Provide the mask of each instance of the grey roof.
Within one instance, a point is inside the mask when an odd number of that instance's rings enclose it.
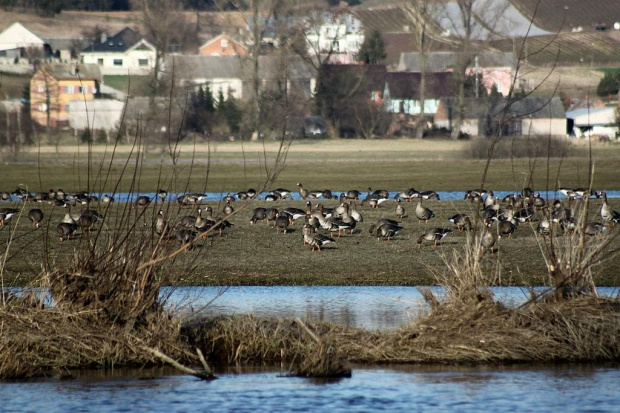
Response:
[[[69,110],[70,116],[69,120],[71,128],[79,129],[112,130],[118,127],[123,114],[125,103],[117,100],[103,99],[97,99],[88,101],[77,100],[69,103]]]
[[[122,53],[132,47],[141,40],[137,33],[130,28],[126,27],[115,35],[107,38],[105,42],[94,43],[83,50],[85,52],[113,52]]]
[[[53,63],[51,64],[46,64],[41,67],[41,70],[45,70],[51,76],[58,80],[72,80],[70,79],[92,80],[101,81],[102,77],[99,66],[96,64],[78,64],[78,65],[67,63]],[[74,67],[78,70],[73,71]]]
[[[483,52],[478,54],[478,66],[481,68],[490,68],[505,67],[516,68],[517,63],[517,59],[512,53],[492,52]],[[462,55],[454,52],[435,52],[426,54],[427,62],[427,68],[436,72],[452,70]],[[398,66],[398,71],[405,71],[420,72],[419,60],[420,62],[419,53],[402,53],[400,59]],[[470,67],[474,65],[474,61],[472,58]]]
[[[75,47],[76,50],[80,50],[84,48],[88,45],[88,40],[83,38],[76,38],[66,37],[52,38],[48,37],[43,39],[50,47],[54,52],[56,51],[71,50]]]
[[[465,119],[478,119],[483,118],[489,115],[494,119],[504,117],[508,119],[516,118],[529,117],[536,119],[565,119],[566,115],[561,101],[559,97],[548,98],[532,97],[509,100],[506,98],[481,98],[483,99],[469,98],[465,98]],[[457,107],[457,98],[446,98],[440,100],[443,107]]]
[[[385,78],[390,94],[390,99],[418,99],[421,79],[421,74],[412,72],[387,72]],[[440,72],[438,73],[428,73],[426,76],[426,86],[425,91],[426,99],[431,99],[436,98],[454,96],[452,72]]]
[[[252,72],[252,58],[247,56],[216,56],[186,55],[167,56],[164,66],[167,73],[172,74],[177,78],[186,80],[223,78],[232,79],[250,79]],[[297,56],[290,56],[283,59],[273,56],[259,56],[259,76],[264,79],[277,78],[286,70],[290,79],[310,79],[316,77],[313,70],[312,66]]]

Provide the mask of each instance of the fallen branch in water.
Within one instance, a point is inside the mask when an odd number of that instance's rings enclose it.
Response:
[[[206,368],[204,372],[197,370],[184,366],[173,359],[162,353],[158,350],[144,346],[142,348],[148,352],[152,354],[181,371],[199,378],[202,380],[214,380],[215,378],[212,372],[206,364],[206,360],[203,364]],[[201,362],[205,359],[201,356]],[[202,355],[199,353],[199,357]]]

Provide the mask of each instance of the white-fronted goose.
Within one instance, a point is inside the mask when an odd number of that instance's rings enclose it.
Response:
[[[406,215],[406,213],[405,208],[401,205],[401,201],[400,198],[396,200],[397,204],[395,210],[395,214],[398,220],[402,220]]]
[[[358,200],[361,195],[361,192],[357,190],[349,190],[345,193],[343,193],[344,195],[347,199]]]
[[[440,200],[440,196],[439,195],[436,191],[428,190],[426,191],[420,191],[415,195],[412,196],[412,198],[421,198],[427,200]]]
[[[435,228],[431,228],[425,231],[417,240],[418,248],[420,248],[425,240],[428,241],[433,242],[433,246],[436,247],[441,240],[450,233],[453,232],[449,229],[436,227]]]
[[[373,224],[369,227],[369,233],[377,238],[378,242],[382,239],[387,239],[388,242],[397,234],[405,228],[397,224],[393,224],[388,222],[381,223]]]
[[[280,229],[285,235],[287,232],[288,226],[290,222],[290,221],[289,217],[285,214],[280,215],[280,213],[276,214],[276,218],[275,223],[276,231],[279,235]]]
[[[151,201],[150,197],[142,195],[143,196],[138,196],[134,204],[134,207],[139,207],[143,208],[148,206],[149,205]]]
[[[168,193],[166,190],[162,189],[158,189],[157,194],[158,198],[162,201],[165,201],[166,197],[167,197]]]
[[[12,201],[12,197],[10,193],[5,191],[0,194],[0,200],[3,201]]]
[[[492,190],[489,190],[485,199],[484,200],[484,206],[485,208],[491,206],[495,204],[496,200],[496,199]]]
[[[514,222],[510,221],[500,220],[496,217],[492,218],[497,224],[498,242],[503,236],[507,235],[509,239],[512,239],[512,234],[517,230],[517,226]]]
[[[187,251],[191,248],[191,243],[195,238],[197,234],[194,230],[186,228],[179,228],[176,233],[176,238],[179,242],[184,250]]]
[[[267,221],[268,224],[270,221],[274,221],[274,226],[275,224],[275,222],[279,213],[278,209],[274,208],[267,208],[265,212],[265,218]]]
[[[585,235],[590,237],[599,236],[603,234],[607,231],[608,227],[605,225],[601,223],[597,222],[588,222],[585,227],[584,231]]]
[[[188,194],[183,194],[177,197],[177,201],[181,207],[190,207],[198,205],[202,200],[205,196],[205,194],[195,193],[190,193]]]
[[[329,243],[336,243],[335,239],[332,238],[326,235],[315,232],[303,231],[305,243],[312,247],[312,252],[317,248],[320,252],[322,246]]]
[[[110,203],[115,202],[115,198],[109,195],[105,194],[102,198],[102,202],[105,203]]]
[[[472,224],[470,219],[466,214],[458,213],[449,218],[449,222],[453,223],[457,228],[458,232],[462,232],[464,230],[472,230],[473,228]]]
[[[232,205],[230,200],[227,200],[225,205],[222,211],[224,213],[222,214],[228,215],[232,214],[234,211],[234,209]]]
[[[250,224],[254,224],[258,221],[264,222],[266,218],[266,208],[260,207],[258,207],[253,210],[252,215],[250,220]]]
[[[73,234],[74,234],[78,227],[79,226],[75,223],[62,222],[57,225],[57,234],[58,232],[60,242],[61,242],[66,239],[69,240]]]
[[[465,191],[464,198],[462,199],[472,201],[477,200],[481,200],[487,193],[487,191],[483,189],[471,189]]]
[[[364,222],[364,220],[363,215],[359,212],[357,211],[355,202],[351,202],[350,205],[350,215],[353,219],[359,223]]]
[[[309,191],[303,187],[302,183],[296,183],[299,188],[300,197],[304,200],[308,198],[316,199],[323,196],[323,191],[321,190],[313,190]]]
[[[416,206],[415,213],[416,216],[419,221],[423,221],[428,222],[428,220],[436,216],[434,214],[429,208],[424,207],[422,203],[422,198],[418,198],[418,202]]]
[[[12,208],[0,208],[0,227],[2,227],[8,222],[12,219],[13,216],[19,212],[19,210]]]
[[[155,233],[160,236],[166,237],[169,236],[170,228],[164,214],[164,210],[159,210],[156,218],[155,225]]]
[[[620,220],[620,213],[614,210],[612,210],[608,203],[607,196],[606,192],[602,192],[603,202],[600,212],[601,218],[602,216],[603,223],[608,224],[617,224]]]
[[[496,237],[493,233],[490,228],[492,222],[487,222],[482,233],[480,241],[481,245],[482,253],[484,253],[486,249],[490,250],[492,255],[495,253],[493,247],[496,241]]]
[[[288,215],[291,222],[292,223],[298,219],[304,217],[308,211],[293,207],[290,207],[280,211],[284,214]]]
[[[34,228],[39,228],[44,218],[44,215],[41,209],[35,208],[29,210],[28,215],[29,220],[32,222]]]

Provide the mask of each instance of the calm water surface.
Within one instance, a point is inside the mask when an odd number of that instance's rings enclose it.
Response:
[[[0,384],[1,410],[5,412],[258,412],[297,411],[301,412],[448,411],[473,412],[579,412],[586,411],[609,412],[617,411],[620,398],[616,383],[620,383],[620,369],[612,366],[557,366],[545,368],[538,367],[450,368],[354,368],[352,377],[335,381],[320,381],[308,379],[281,377],[278,370],[268,369],[246,372],[230,370],[217,372],[218,381],[204,382],[189,376],[170,374],[161,371],[121,372],[114,374],[81,375],[75,380],[62,381],[55,379]]]

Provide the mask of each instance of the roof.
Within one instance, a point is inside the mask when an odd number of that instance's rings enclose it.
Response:
[[[404,99],[419,98],[419,92],[421,77],[421,73],[405,72],[387,72],[385,80],[390,93],[390,98],[395,99]],[[452,74],[451,72],[442,72],[440,73],[428,73],[426,76],[426,83],[425,92],[426,98],[437,98],[453,96],[454,92]]]
[[[551,98],[530,97],[526,98],[516,98],[511,101],[506,98],[484,98],[480,99],[472,98],[467,98],[464,100],[465,106],[465,119],[478,119],[490,116],[495,119],[505,117],[509,119],[527,117],[534,119],[543,119],[556,118],[565,119],[566,115],[560,97],[555,97]],[[440,105],[455,108],[457,105],[457,98],[446,98],[441,100]]]
[[[574,120],[574,124],[577,126],[604,125],[616,125],[617,113],[617,109],[614,107],[605,107],[603,108],[582,108],[569,111],[566,112],[566,117]]]
[[[126,51],[141,41],[141,39],[136,32],[126,26],[125,28],[112,37],[108,37],[104,42],[95,43],[87,47],[82,51],[86,52],[112,52],[121,53]]]
[[[76,65],[67,63],[55,63],[51,64],[45,64],[41,66],[40,70],[44,71],[57,80],[95,80],[100,82],[102,78],[99,66],[96,64],[80,64]],[[73,71],[74,67],[78,70]]]
[[[54,51],[71,50],[75,47],[78,51],[84,48],[88,45],[88,40],[83,38],[59,37],[57,38],[47,37],[43,39],[50,47]]]
[[[418,46],[413,33],[406,33],[384,33],[381,35],[385,44],[385,49],[387,56],[384,62],[389,66],[394,66],[398,65],[402,53],[410,53],[418,51]],[[450,43],[448,43],[433,41],[430,46],[431,50],[435,52],[444,51],[455,51],[459,49]]]
[[[34,34],[20,23],[17,21],[0,33],[0,50],[9,50],[34,46],[38,46],[42,47],[45,43],[43,39]]]
[[[516,68],[517,60],[512,53],[494,52],[482,52],[477,55],[478,59],[478,66],[481,68],[505,67]],[[455,52],[433,52],[426,55],[426,62],[427,68],[432,68],[433,71],[447,71],[453,69],[458,60],[461,55]],[[419,53],[402,53],[400,59],[398,66],[398,71],[409,71],[420,72],[419,59]]]
[[[69,103],[69,112],[71,115],[69,119],[71,127],[77,129],[92,129],[96,130],[100,129],[111,130],[117,127],[121,119],[126,102],[116,100],[104,99],[96,99],[84,101],[80,100],[73,101]]]
[[[237,40],[226,34],[222,33],[208,40],[197,49],[201,49],[211,44],[224,37],[231,41],[235,43],[236,45],[235,47],[239,46],[240,47],[247,50],[247,47],[242,44]]]
[[[167,57],[164,66],[166,71],[170,72],[174,69],[175,77],[182,79],[213,79],[217,78],[232,79],[250,79],[252,74],[252,62],[251,57],[235,56],[212,56],[190,55],[175,55]],[[288,56],[283,60],[276,56],[259,56],[259,75],[263,79],[281,77],[285,69],[290,79],[311,79],[317,77],[311,65],[298,56]]]

